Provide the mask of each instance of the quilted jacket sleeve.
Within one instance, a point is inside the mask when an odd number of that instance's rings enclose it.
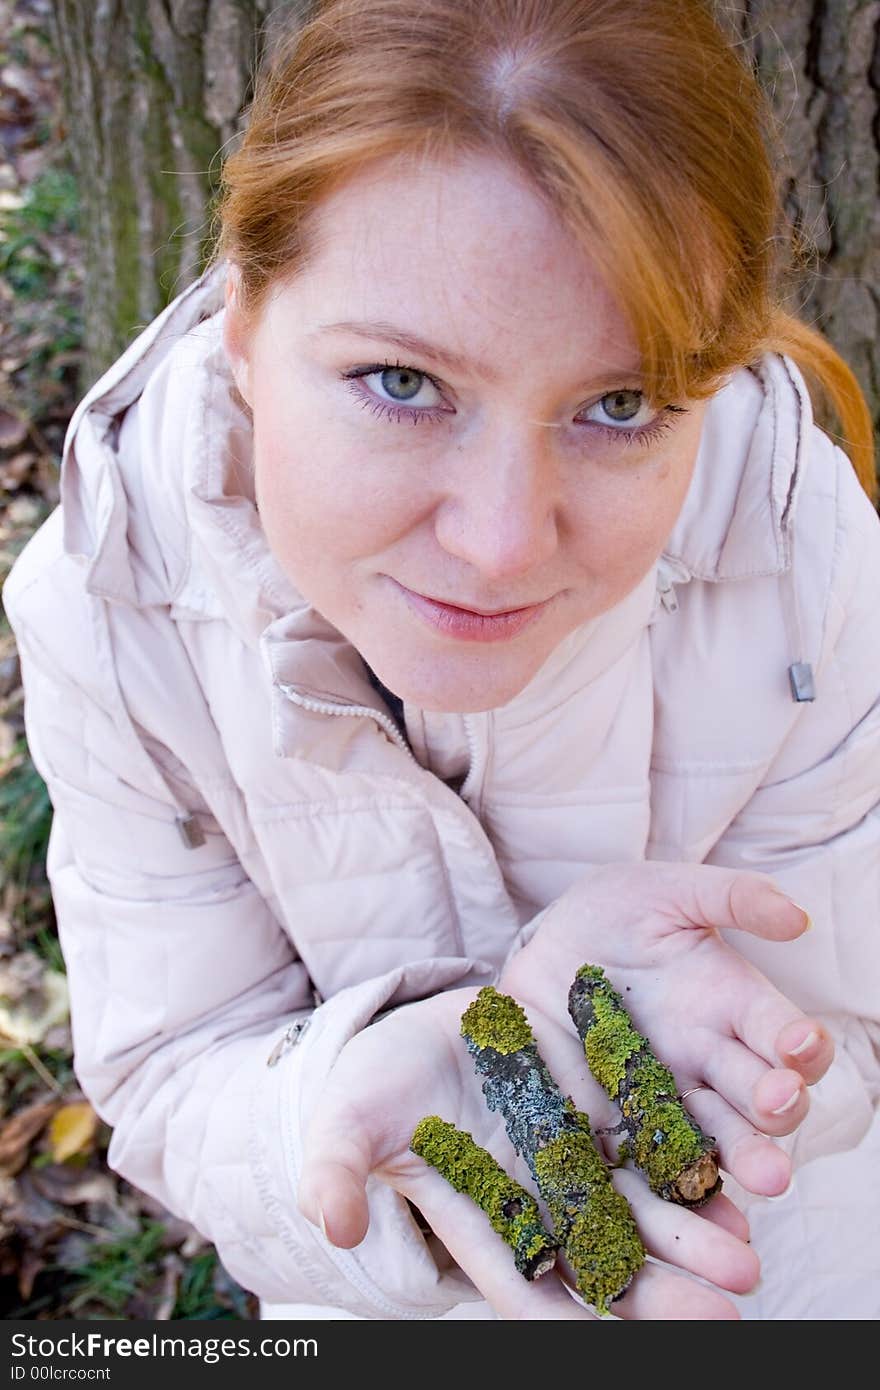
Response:
[[[835,1012],[880,1026],[880,604],[880,521],[858,485],[850,465],[838,451],[839,467],[829,469],[831,487],[803,498],[804,510],[824,508],[834,523],[833,557],[823,627],[810,654],[815,671],[816,701],[802,705],[792,729],[754,792],[707,857],[709,862],[768,872],[811,914],[815,930],[785,952],[786,985],[806,1008],[831,1007]],[[805,514],[799,564],[808,574],[813,566],[807,537],[820,528]],[[747,944],[771,964],[770,976],[779,974],[778,950],[750,938]]]
[[[744,1305],[748,1315],[764,1318],[874,1318],[880,1311],[880,1204],[873,1198],[880,1155],[880,677],[880,524],[842,455],[837,470],[838,497],[822,499],[836,521],[832,578],[820,648],[814,655],[817,700],[801,709],[797,723],[755,792],[717,843],[707,862],[766,872],[812,915],[813,930],[784,948],[739,935],[730,941],[804,1008],[823,1017],[836,1039],[837,1056],[826,1078],[812,1089],[810,1116],[787,1143],[795,1166],[794,1186],[783,1204],[750,1201],[728,1181],[728,1191],[748,1210],[754,1245],[762,1260],[762,1286]]]
[[[41,575],[19,560],[2,593],[23,662],[27,742],[55,806],[48,868],[71,991],[76,1073],[87,1096],[113,1130],[110,1165],[212,1239],[231,1274],[267,1301],[330,1304],[366,1318],[434,1318],[477,1292],[455,1272],[439,1273],[402,1198],[378,1183],[371,1197],[371,1230],[356,1251],[335,1250],[297,1211],[295,1197],[301,1136],[310,1111],[343,1044],[391,1001],[406,972],[398,970],[343,992],[314,1010],[308,978],[291,944],[222,834],[209,831],[206,844],[189,850],[174,825],[180,809],[158,794],[126,732],[96,694],[93,669],[82,680],[52,661],[42,637],[59,622],[57,611],[49,622]],[[267,1062],[291,1022],[309,1018],[310,1027],[272,1066]]]

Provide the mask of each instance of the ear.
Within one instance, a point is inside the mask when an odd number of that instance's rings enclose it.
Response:
[[[231,368],[237,389],[247,404],[251,406],[251,379],[249,350],[250,340],[245,317],[241,307],[240,274],[238,267],[230,264],[228,268],[225,289],[225,310],[223,328],[223,347]]]

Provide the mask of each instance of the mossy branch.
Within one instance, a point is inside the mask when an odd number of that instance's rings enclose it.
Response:
[[[470,1197],[487,1215],[493,1228],[513,1251],[515,1267],[527,1280],[532,1281],[549,1271],[555,1263],[558,1243],[544,1227],[537,1203],[530,1193],[511,1178],[489,1153],[475,1142],[472,1135],[437,1116],[428,1116],[421,1120],[414,1131],[410,1148],[438,1171],[455,1190]]]
[[[487,986],[463,1014],[461,1032],[483,1080],[483,1091],[489,1108],[501,1112],[512,1144],[528,1165],[551,1215],[555,1232],[576,1275],[577,1286],[584,1299],[602,1313],[625,1292],[646,1255],[628,1204],[612,1185],[610,1175],[592,1139],[588,1116],[577,1111],[571,1099],[563,1096],[541,1058],[523,1009],[513,999]]]
[[[656,1058],[647,1039],[637,1032],[622,1002],[600,967],[585,964],[577,973],[569,994],[569,1012],[582,1040],[589,1068],[608,1094],[619,1105],[630,1152],[637,1167],[644,1173],[652,1190],[665,1199],[687,1206],[701,1206],[722,1188],[714,1137],[706,1135],[678,1099],[678,1089],[672,1073]]]

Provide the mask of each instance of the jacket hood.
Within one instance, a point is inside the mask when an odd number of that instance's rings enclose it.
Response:
[[[253,489],[250,414],[236,389],[221,342],[225,267],[216,266],[180,296],[140,336],[86,396],[73,416],[65,445],[61,481],[65,550],[87,565],[86,588],[112,601],[137,606],[168,603],[176,617],[225,618],[248,646],[262,646],[274,685],[296,685],[299,670],[309,670],[309,686],[330,700],[342,688],[366,706],[375,708],[376,698],[357,652],[297,591],[273,557],[262,532]],[[737,371],[709,403],[692,481],[680,515],[656,568],[621,605],[572,636],[578,648],[588,641],[611,658],[650,621],[658,599],[673,607],[672,586],[697,579],[716,583],[787,572],[791,566],[791,522],[802,471],[802,445],[813,416],[803,378],[791,359],[769,353],[755,366]],[[547,665],[564,665],[571,638]],[[796,613],[791,631],[792,659],[798,661]]]

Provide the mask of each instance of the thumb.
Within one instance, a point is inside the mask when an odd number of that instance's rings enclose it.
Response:
[[[298,1206],[303,1215],[314,1225],[320,1228],[330,1244],[349,1249],[360,1243],[366,1235],[369,1223],[366,1183],[373,1166],[370,1142],[347,1107],[332,1110],[332,1100],[325,1097],[319,1112],[314,1117],[306,1138],[298,1192]]]
[[[696,871],[692,880],[692,902],[684,904],[693,920],[692,924],[740,930],[768,940],[786,941],[798,938],[813,924],[806,910],[796,903],[767,875],[706,865],[695,866]]]

